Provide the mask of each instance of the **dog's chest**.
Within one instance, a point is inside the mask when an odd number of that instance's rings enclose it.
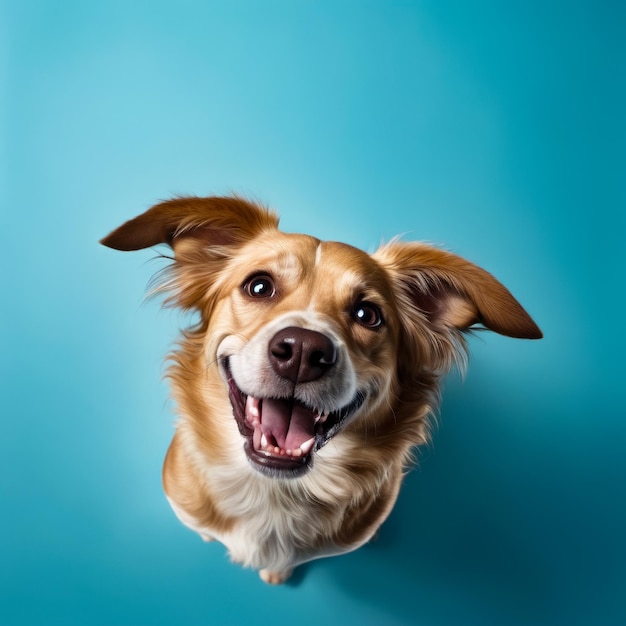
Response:
[[[185,510],[182,501],[176,502],[174,490],[170,502],[179,519],[187,526],[207,539],[216,539],[228,548],[232,560],[256,569],[284,570],[311,559],[350,551],[366,540],[364,536],[347,541],[343,527],[346,519],[361,518],[354,504],[363,498],[362,489],[352,473],[341,463],[342,459],[351,456],[352,450],[338,440],[333,447],[319,451],[315,466],[303,477],[291,479],[277,479],[262,475],[252,468],[238,448],[233,450],[226,463],[208,463],[198,454],[188,456],[190,466],[202,467],[200,484],[206,485],[195,501],[197,510],[206,510],[201,498],[209,498],[212,515],[203,519],[194,515],[191,508]]]
[[[273,570],[280,570],[290,567],[295,563],[308,560],[314,554],[318,556],[339,552],[333,541],[337,525],[343,519],[340,505],[331,512],[328,507],[314,498],[280,481],[263,480],[254,482],[237,494],[238,497],[226,498],[221,504],[225,512],[236,512],[236,522],[230,530],[218,538],[228,549],[233,560],[254,568],[265,568]]]

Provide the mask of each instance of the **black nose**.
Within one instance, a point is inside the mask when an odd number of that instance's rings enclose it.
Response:
[[[336,349],[330,338],[318,332],[297,327],[288,327],[278,332],[270,341],[268,351],[269,359],[273,369],[278,375],[295,383],[299,383],[311,381],[318,379],[333,366],[336,361]]]

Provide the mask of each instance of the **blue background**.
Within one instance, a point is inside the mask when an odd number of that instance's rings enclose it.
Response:
[[[0,624],[247,624],[267,621],[306,624],[622,624],[626,622],[626,428],[623,373],[626,98],[625,4],[607,1],[441,2],[252,1],[214,2],[8,0],[0,7],[0,215],[2,230],[0,513]],[[164,356],[185,319],[142,299],[149,277],[161,266],[152,252],[117,254],[96,244],[112,228],[172,194],[219,194],[233,191],[260,199],[281,212],[283,228],[343,240],[369,250],[396,234],[442,244],[493,272],[509,287],[542,327],[546,339],[530,343],[487,334],[471,340],[472,357],[466,378],[449,376],[434,444],[424,449],[378,542],[346,557],[316,562],[300,570],[289,586],[269,588],[254,573],[230,564],[221,545],[207,545],[176,521],[161,493],[160,466],[172,433],[173,412],[162,377]]]

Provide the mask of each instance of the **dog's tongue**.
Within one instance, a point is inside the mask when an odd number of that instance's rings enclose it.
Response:
[[[316,414],[311,411],[296,401],[277,399],[262,399],[261,420],[262,430],[268,439],[273,438],[278,446],[284,450],[297,450],[303,444],[314,436],[314,422]]]

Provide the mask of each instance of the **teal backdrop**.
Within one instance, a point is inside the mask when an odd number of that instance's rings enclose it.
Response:
[[[626,4],[609,0],[537,1],[171,1],[6,0],[0,4],[0,196],[2,304],[0,311],[0,625],[206,625],[266,623],[316,625],[598,625],[626,623],[626,425],[624,387]],[[98,246],[99,239],[122,222],[172,194],[222,194],[234,192],[259,199],[280,212],[284,229],[345,241],[368,250],[397,234],[440,244],[487,268],[506,284],[543,328],[544,341],[520,341],[485,333],[470,341],[472,355],[466,378],[450,374],[433,443],[425,448],[377,542],[345,557],[315,562],[299,571],[291,583],[278,589],[262,585],[255,573],[230,564],[220,544],[205,544],[176,520],[162,494],[159,469],[173,431],[174,414],[163,375],[163,358],[186,319],[143,298],[149,277],[162,266],[153,251],[123,254]]]

